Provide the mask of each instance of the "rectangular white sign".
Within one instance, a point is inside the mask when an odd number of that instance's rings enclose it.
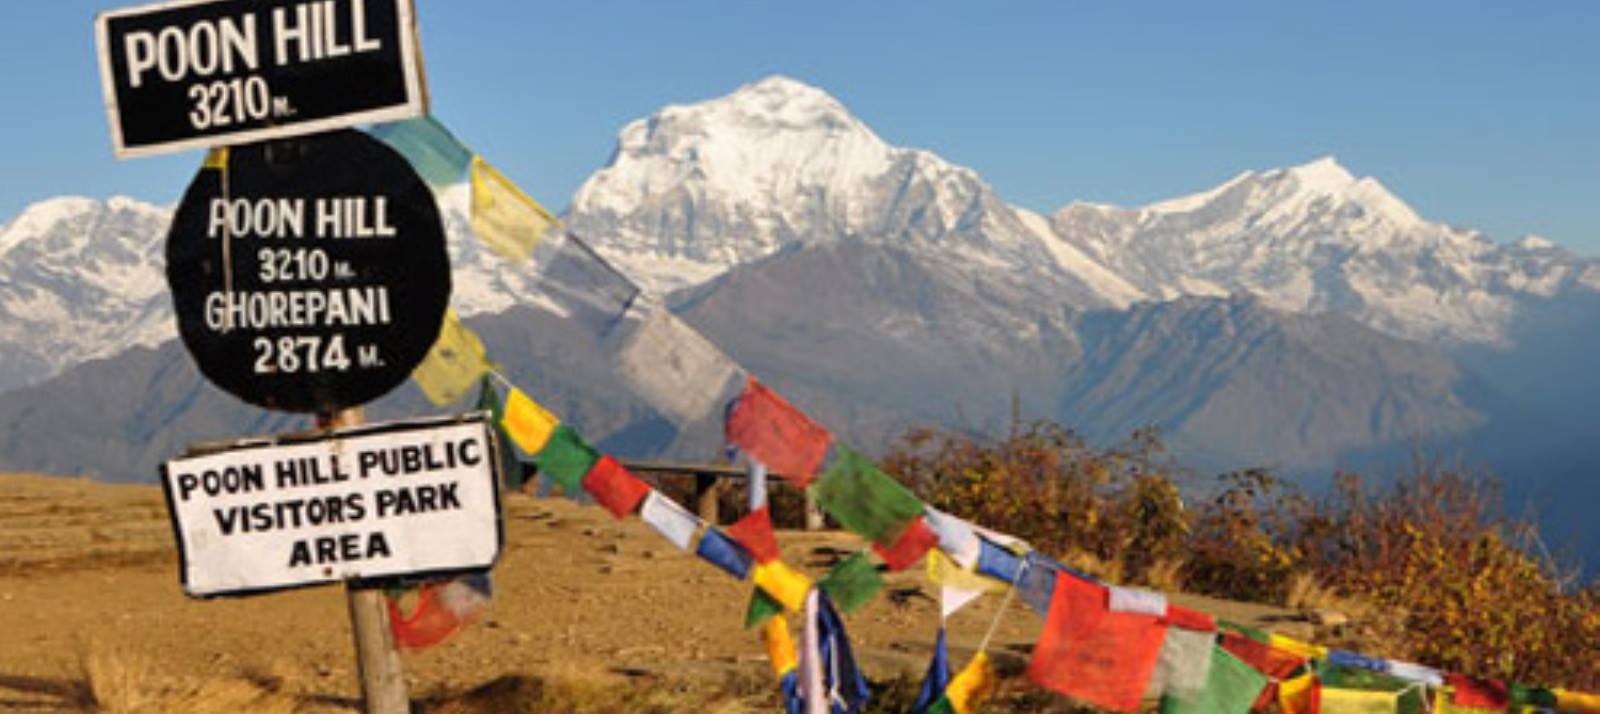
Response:
[[[495,443],[488,424],[478,417],[355,427],[312,439],[244,442],[223,452],[171,460],[163,466],[162,478],[179,545],[183,586],[192,597],[240,594],[358,579],[488,568],[497,560],[502,540]]]

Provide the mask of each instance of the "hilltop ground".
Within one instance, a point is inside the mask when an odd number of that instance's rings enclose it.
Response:
[[[180,591],[171,531],[159,489],[36,476],[0,476],[0,710],[44,711],[353,711],[359,709],[353,650],[342,588],[324,587],[239,600],[191,601]],[[513,494],[506,503],[507,544],[495,576],[496,598],[486,618],[442,646],[403,658],[412,696],[429,711],[491,711],[509,702],[553,701],[559,689],[568,710],[610,709],[623,699],[662,711],[709,707],[728,712],[770,710],[773,688],[757,633],[741,627],[750,587],[677,550],[636,519],[617,522],[601,509]],[[938,622],[937,591],[918,570],[889,577],[889,591],[847,619],[867,675],[879,681],[904,673],[916,679],[925,667]],[[779,536],[787,560],[820,577],[835,550],[855,551],[861,543],[851,534],[785,532]],[[997,637],[1003,670],[1020,671],[1041,620],[1014,604]],[[1000,600],[990,597],[951,618],[952,659],[959,667],[980,639]],[[1298,634],[1273,608],[1178,596],[1177,601],[1233,619]]]

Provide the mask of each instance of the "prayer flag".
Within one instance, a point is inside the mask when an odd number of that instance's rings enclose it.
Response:
[[[842,610],[847,613],[853,612],[871,600],[884,586],[883,579],[877,568],[864,553],[858,552],[834,566],[825,577],[819,581],[818,586],[828,593],[831,600]]]
[[[1358,669],[1363,669],[1371,671],[1385,673],[1389,672],[1388,663],[1384,660],[1352,652],[1335,649],[1326,649],[1323,659],[1330,665],[1347,668]]]
[[[1198,631],[1169,626],[1144,696],[1153,698],[1168,694],[1183,696],[1192,696],[1205,688],[1208,680],[1213,651],[1216,646],[1216,632]]]
[[[697,555],[735,577],[742,580],[748,576],[752,565],[752,558],[743,548],[723,534],[718,528],[707,528],[696,550]]]
[[[1319,714],[1321,698],[1320,683],[1314,671],[1308,669],[1298,676],[1282,680],[1278,684],[1277,702],[1283,714]]]
[[[1270,636],[1266,633],[1231,624],[1226,624],[1220,641],[1223,648],[1252,667],[1272,678],[1267,687],[1263,689],[1257,708],[1264,708],[1278,698],[1277,681],[1291,676],[1307,662],[1307,658],[1294,653],[1278,649],[1269,644]]]
[[[1509,706],[1509,693],[1506,684],[1500,681],[1476,679],[1455,674],[1447,673],[1445,679],[1448,686],[1452,689],[1451,704],[1458,707],[1504,710]]]
[[[1023,559],[1020,573],[1014,585],[1017,591],[1017,597],[1030,607],[1038,616],[1045,617],[1048,613],[1053,595],[1057,573],[1062,572],[1051,565],[1052,561],[1030,551]],[[1004,571],[1005,556],[997,554],[991,555],[991,568],[997,571]],[[1000,558],[998,566],[994,565],[996,557]],[[1000,553],[1010,554],[1001,549]]]
[[[1328,653],[1328,648],[1307,643],[1276,633],[1269,633],[1268,638],[1268,644],[1275,649],[1307,659],[1320,659],[1326,657]]]
[[[956,714],[971,714],[980,702],[992,695],[998,685],[998,678],[991,660],[985,651],[976,653],[968,664],[951,682],[946,691],[945,699]]]
[[[971,524],[962,519],[929,506],[925,506],[924,518],[927,524],[939,537],[939,547],[956,563],[965,569],[971,570],[976,566],[980,547],[979,540]]]
[[[769,468],[754,457],[747,457],[748,464],[747,469],[748,507],[750,511],[755,511],[767,505],[769,501],[768,488]]]
[[[782,613],[784,609],[783,605],[758,587],[753,589],[752,596],[748,605],[745,623],[746,628],[764,624],[769,618]]]
[[[805,597],[803,604],[806,627],[805,646],[800,655],[800,694],[806,704],[806,712],[851,714],[860,710],[869,697],[869,689],[857,666],[844,626],[827,595],[819,589],[813,589]]]
[[[754,568],[754,583],[791,611],[798,612],[803,608],[806,595],[812,588],[812,583],[805,575],[794,570],[781,560],[774,560],[758,564]]]
[[[945,627],[940,626],[932,659],[923,679],[918,695],[911,710],[913,714],[925,714],[940,698],[944,697],[951,678],[947,647]]]
[[[1111,613],[1107,607],[1107,593],[1105,588],[1062,572],[1058,574],[1051,605],[1044,629],[1034,649],[1027,673],[1030,680],[1041,686],[1106,709],[1136,713],[1153,672],[1167,629],[1158,617],[1143,614]]]
[[[980,539],[980,553],[977,568],[978,572],[1009,584],[1017,582],[1023,567],[1023,560],[1008,550],[992,543],[985,539]]]
[[[1393,676],[1413,682],[1425,684],[1436,688],[1444,686],[1444,680],[1443,673],[1436,669],[1422,665],[1408,662],[1391,660],[1387,664],[1387,672]]]
[[[1509,695],[1511,707],[1518,710],[1533,709],[1553,710],[1557,707],[1558,701],[1554,691],[1546,688],[1522,685],[1513,683],[1509,689]]]
[[[728,528],[728,533],[736,540],[760,563],[766,563],[780,558],[780,550],[774,534],[769,507],[764,506],[746,515]]]
[[[578,237],[569,233],[559,233],[549,237],[537,246],[534,255],[539,290],[558,314],[585,326],[598,338],[609,333],[642,293],[641,289]]]
[[[469,166],[472,198],[471,227],[478,239],[497,253],[516,262],[527,261],[536,244],[559,223],[557,219],[507,178],[479,156],[473,156]]]
[[[681,550],[686,551],[690,549],[694,534],[698,527],[698,519],[680,505],[656,491],[652,490],[645,500],[640,513],[641,519],[663,537]]]
[[[1165,619],[1169,626],[1195,631],[1206,632],[1214,632],[1218,629],[1216,621],[1210,614],[1169,603]]]
[[[530,456],[537,455],[544,447],[561,421],[542,406],[535,402],[519,389],[513,387],[505,400],[504,413],[500,422],[506,432],[515,442],[522,452]]]
[[[409,614],[402,611],[397,601],[392,597],[386,599],[391,629],[396,645],[404,649],[424,649],[444,641],[477,618],[488,606],[492,590],[488,574],[476,573],[438,581],[430,582],[421,586],[415,606]]]
[[[554,431],[544,447],[535,458],[540,472],[560,485],[568,498],[576,498],[582,491],[582,481],[599,459],[599,453],[582,439],[570,426],[560,425]]]
[[[797,652],[787,622],[781,617],[766,619],[762,631],[762,638],[766,648],[770,664],[775,675],[780,678],[793,672],[797,665]]]
[[[633,512],[651,491],[650,487],[628,471],[611,456],[601,456],[583,478],[582,487],[618,519],[624,519]]]
[[[1342,689],[1323,686],[1318,688],[1320,693],[1318,711],[1322,714],[1394,714],[1398,708],[1398,696],[1396,692],[1355,689]]]
[[[445,406],[459,401],[489,369],[485,348],[480,339],[461,322],[453,309],[447,309],[438,337],[423,360],[412,373],[412,377],[428,400],[437,406]]]
[[[619,371],[635,393],[670,421],[679,426],[699,422],[725,403],[726,395],[741,375],[739,367],[706,338],[673,314],[667,307],[653,301],[638,301],[628,313],[643,312],[643,319],[628,318],[629,329],[616,355]]]
[[[941,619],[946,620],[953,614],[979,598],[985,593],[981,590],[967,589],[948,585],[943,585],[940,593]]]
[[[228,166],[229,156],[229,150],[227,146],[214,148],[209,150],[203,160],[202,167],[203,170],[226,170]]]
[[[871,547],[884,561],[891,572],[906,570],[921,560],[924,554],[928,553],[937,543],[937,536],[925,524],[923,518],[919,516],[901,534],[892,545],[886,547],[875,544]]]
[[[800,488],[804,488],[813,480],[825,457],[832,438],[830,433],[752,376],[748,376],[743,390],[728,412],[725,422],[725,436],[729,443],[737,446]]]
[[[370,134],[404,156],[419,176],[435,190],[464,182],[474,154],[432,116],[376,125],[370,129]]]
[[[935,583],[948,587],[991,593],[1002,593],[1009,587],[1005,584],[960,567],[940,551],[931,551],[926,561],[927,577]]]
[[[1556,707],[1559,711],[1580,714],[1600,714],[1600,694],[1584,693],[1557,688],[1552,690],[1557,702]]]
[[[1163,593],[1149,590],[1116,586],[1108,586],[1108,609],[1113,612],[1143,614],[1163,618],[1167,615],[1167,599]]]
[[[492,379],[486,374],[480,381],[480,389],[477,410],[491,413],[491,425],[495,432],[497,449],[502,467],[503,479],[507,487],[515,489],[522,487],[525,480],[523,466],[517,456],[513,441],[503,428],[503,405]]]
[[[1388,711],[1403,714],[1418,714],[1425,709],[1425,689],[1386,674],[1366,669],[1352,669],[1320,660],[1312,662],[1320,693],[1318,709],[1325,713],[1330,706],[1328,692],[1335,690],[1359,690],[1390,694]],[[1333,707],[1377,706],[1373,697],[1350,698],[1335,693]]]
[[[1160,708],[1161,714],[1248,714],[1270,680],[1264,675],[1222,648],[1214,648],[1211,653],[1212,659],[1205,688],[1192,696],[1164,696]]]
[[[916,496],[861,455],[843,444],[838,444],[836,461],[821,476],[811,489],[817,500],[827,513],[848,530],[879,544],[892,544],[911,521],[923,513],[925,507]]]

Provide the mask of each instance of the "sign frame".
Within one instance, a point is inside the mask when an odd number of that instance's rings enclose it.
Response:
[[[178,567],[181,587],[189,598],[201,600],[248,597],[344,583],[369,587],[385,584],[442,579],[459,575],[492,571],[504,556],[506,541],[504,498],[501,487],[504,467],[496,429],[492,428],[492,413],[485,411],[476,411],[460,415],[416,418],[346,427],[193,444],[178,458],[163,462],[160,469],[160,482],[179,560]],[[495,523],[494,555],[486,564],[345,577],[322,578],[286,584],[195,593],[190,578],[190,557],[173,488],[170,469],[174,461],[216,455],[222,453],[247,453],[280,447],[329,442],[402,432],[412,432],[466,424],[480,424],[485,430],[491,481],[489,485]]]
[[[109,38],[109,21],[119,18],[205,5],[252,5],[256,3],[237,0],[163,0],[154,3],[99,12],[95,18],[95,40],[102,95],[111,134],[114,154],[119,159],[141,158],[199,148],[213,148],[307,135],[344,128],[403,120],[428,115],[430,104],[414,0],[377,0],[394,4],[398,25],[399,52],[406,96],[405,103],[286,124],[219,133],[128,147],[124,136]]]

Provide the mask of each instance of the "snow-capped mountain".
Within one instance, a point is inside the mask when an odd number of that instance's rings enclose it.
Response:
[[[1061,301],[1083,308],[1124,307],[1146,295],[1051,232],[1042,218],[1004,203],[973,170],[952,165],[931,152],[890,146],[827,92],[784,77],[772,77],[740,88],[728,96],[692,105],[672,106],[624,127],[610,162],[584,183],[573,198],[567,224],[646,287],[662,292],[703,283],[728,270],[799,244],[850,237],[909,243],[944,260],[952,269],[1004,275],[1012,287],[1041,289]]]
[[[0,230],[0,392],[41,380],[72,364],[117,354],[133,346],[155,346],[176,334],[161,263],[161,239],[168,223],[169,211],[127,198],[118,197],[102,201],[80,198],[57,198],[32,205]]]
[[[1138,208],[1073,202],[1053,215],[1050,224],[1059,235],[1158,300],[1187,295],[1252,294],[1278,309],[1295,312],[1346,314],[1378,330],[1406,338],[1455,342],[1501,342],[1521,300],[1552,297],[1568,290],[1600,290],[1600,262],[1581,259],[1542,239],[1532,236],[1512,245],[1498,245],[1479,232],[1426,221],[1373,177],[1357,178],[1330,157],[1287,169],[1245,172],[1211,190]]]

